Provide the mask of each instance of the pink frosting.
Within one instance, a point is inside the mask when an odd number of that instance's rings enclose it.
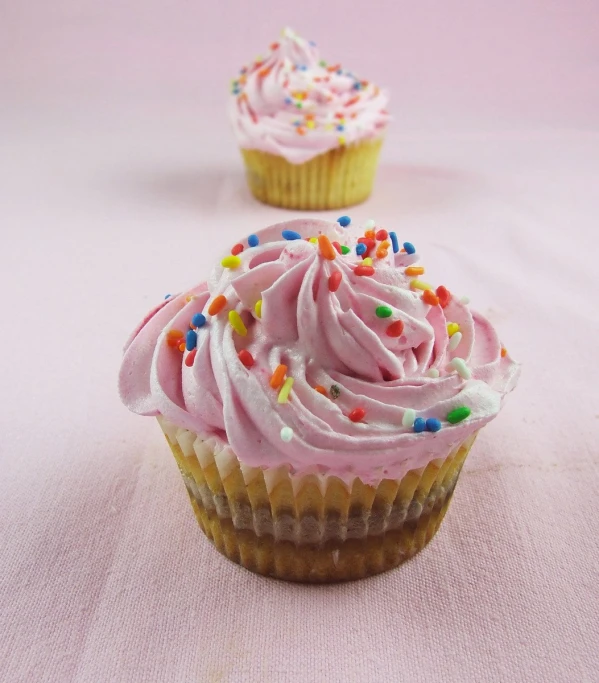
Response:
[[[125,406],[142,415],[161,415],[182,428],[223,439],[246,465],[264,467],[287,465],[294,471],[354,475],[367,482],[387,477],[400,477],[411,468],[424,466],[429,460],[446,455],[449,449],[493,418],[499,412],[503,397],[517,382],[519,367],[505,352],[491,324],[452,295],[446,307],[424,303],[421,290],[412,290],[405,268],[417,261],[417,254],[397,253],[374,259],[374,276],[358,276],[354,271],[363,259],[355,254],[357,235],[335,223],[316,220],[297,220],[272,226],[258,233],[260,244],[252,249],[245,241],[240,264],[235,270],[217,265],[208,281],[163,302],[148,315],[127,343],[120,374],[120,393]],[[169,330],[188,330],[195,312],[204,314],[208,322],[197,330],[197,349],[190,367],[185,363],[190,351],[181,352],[167,343]],[[293,230],[305,238],[323,234],[352,250],[331,260],[324,258],[317,244],[302,240],[289,241],[282,238],[283,230]],[[270,376],[279,364],[287,365],[287,376],[295,379],[288,403],[278,404],[278,392],[269,385]],[[417,433],[402,424],[408,408],[419,417],[440,419],[441,431]],[[461,405],[470,408],[471,416],[455,425],[445,420],[449,412]],[[447,322],[459,323],[462,339],[454,351],[450,351]],[[246,337],[233,330],[227,313],[237,310],[248,329]],[[220,293],[228,299],[224,310],[212,316],[207,313],[211,301]],[[464,380],[449,363],[454,357],[463,359],[472,377]],[[405,326],[399,338],[387,335],[388,326],[399,319]],[[252,354],[254,365],[248,369],[237,355],[244,348]],[[336,271],[342,273],[338,290],[330,292],[329,277]],[[348,416],[357,407],[366,411],[362,421],[352,422]],[[377,317],[376,308],[385,305],[393,311],[391,317]],[[284,426],[294,430],[291,442],[280,438]],[[262,299],[261,319],[254,311],[257,300]],[[313,388],[319,385],[328,390],[326,397]],[[333,384],[340,390],[335,400],[330,391]]]
[[[335,63],[328,65],[320,59],[317,47],[286,28],[279,42],[272,45],[269,55],[242,69],[239,77],[233,81],[229,112],[235,134],[241,148],[255,149],[281,156],[292,163],[301,164],[320,154],[340,146],[380,136],[389,119],[387,111],[388,95],[373,84],[361,80]]]

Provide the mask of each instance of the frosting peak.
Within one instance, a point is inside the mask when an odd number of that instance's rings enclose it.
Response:
[[[445,288],[435,289],[418,278],[425,272],[411,243],[401,249],[396,235],[376,226],[361,234],[321,220],[298,220],[271,226],[236,246],[205,282],[185,293],[167,299],[147,317],[127,346],[120,376],[120,396],[132,411],[148,415],[164,415],[169,421],[198,433],[218,436],[247,465],[269,467],[285,465],[298,472],[326,472],[340,476],[355,475],[367,483],[387,476],[395,478],[435,457],[444,457],[448,449],[497,415],[504,395],[516,385],[520,367],[510,359],[490,324]]]
[[[375,85],[357,77],[337,64],[329,64],[320,58],[317,47],[299,36],[290,29],[285,29],[279,41],[271,44],[269,54],[242,68],[239,75],[232,83],[229,111],[234,131],[241,148],[256,149],[284,157],[291,163],[300,164],[337,147],[380,136],[389,120],[387,111],[388,95]]]

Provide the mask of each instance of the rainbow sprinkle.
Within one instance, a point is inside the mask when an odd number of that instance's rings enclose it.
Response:
[[[236,333],[237,332],[240,336],[247,336],[247,329],[241,317],[237,311],[231,310],[228,315],[229,323]]]
[[[287,403],[294,381],[294,378],[288,377],[283,384],[283,385],[279,392],[277,400],[279,404]]]

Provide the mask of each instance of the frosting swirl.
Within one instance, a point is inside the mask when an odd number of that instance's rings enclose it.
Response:
[[[337,64],[328,64],[320,59],[316,46],[300,37],[289,29],[285,29],[279,42],[271,44],[269,55],[243,68],[232,84],[229,112],[235,134],[242,148],[259,150],[281,156],[292,163],[301,164],[318,155],[340,146],[380,136],[389,120],[387,111],[388,95],[374,84],[361,80]]]
[[[251,248],[245,240],[243,251],[214,269],[207,282],[167,300],[151,312],[127,343],[120,375],[120,396],[134,413],[163,416],[183,428],[222,439],[246,465],[268,467],[287,465],[294,471],[359,476],[365,483],[398,476],[435,458],[445,456],[449,449],[497,415],[504,395],[516,385],[520,367],[508,357],[490,323],[446,291],[439,291],[439,298],[411,276],[418,255],[390,249],[390,235],[378,233],[372,269],[356,253],[360,236],[327,221],[299,220],[271,226],[257,234],[259,244]],[[273,373],[282,364],[293,381],[288,401],[279,403],[281,384],[273,386]],[[415,432],[414,417],[439,423],[440,431]],[[468,417],[452,425],[448,418],[452,411],[462,406],[471,411]],[[206,323],[193,328],[185,351],[178,350],[179,336],[206,318]],[[373,247],[366,237],[361,240],[367,248]]]

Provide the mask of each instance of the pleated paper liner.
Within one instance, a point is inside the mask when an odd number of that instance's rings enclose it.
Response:
[[[241,149],[245,165],[248,184],[253,195],[261,202],[278,207],[303,210],[325,210],[351,206],[365,201],[371,193],[383,138],[375,139],[333,149],[302,164],[292,164],[282,157],[257,150]]]
[[[356,478],[349,487],[337,477],[312,475],[292,476],[282,467],[263,470],[242,465],[228,448],[216,454],[217,440],[205,439],[158,418],[181,472],[200,526],[219,551],[233,561],[256,573],[285,580],[307,582],[330,582],[359,579],[396,567],[422,549],[435,534],[446,512],[462,466],[476,436],[472,435],[449,453],[446,458],[433,460],[425,468],[408,472],[401,480],[383,479],[377,487],[366,485]]]

